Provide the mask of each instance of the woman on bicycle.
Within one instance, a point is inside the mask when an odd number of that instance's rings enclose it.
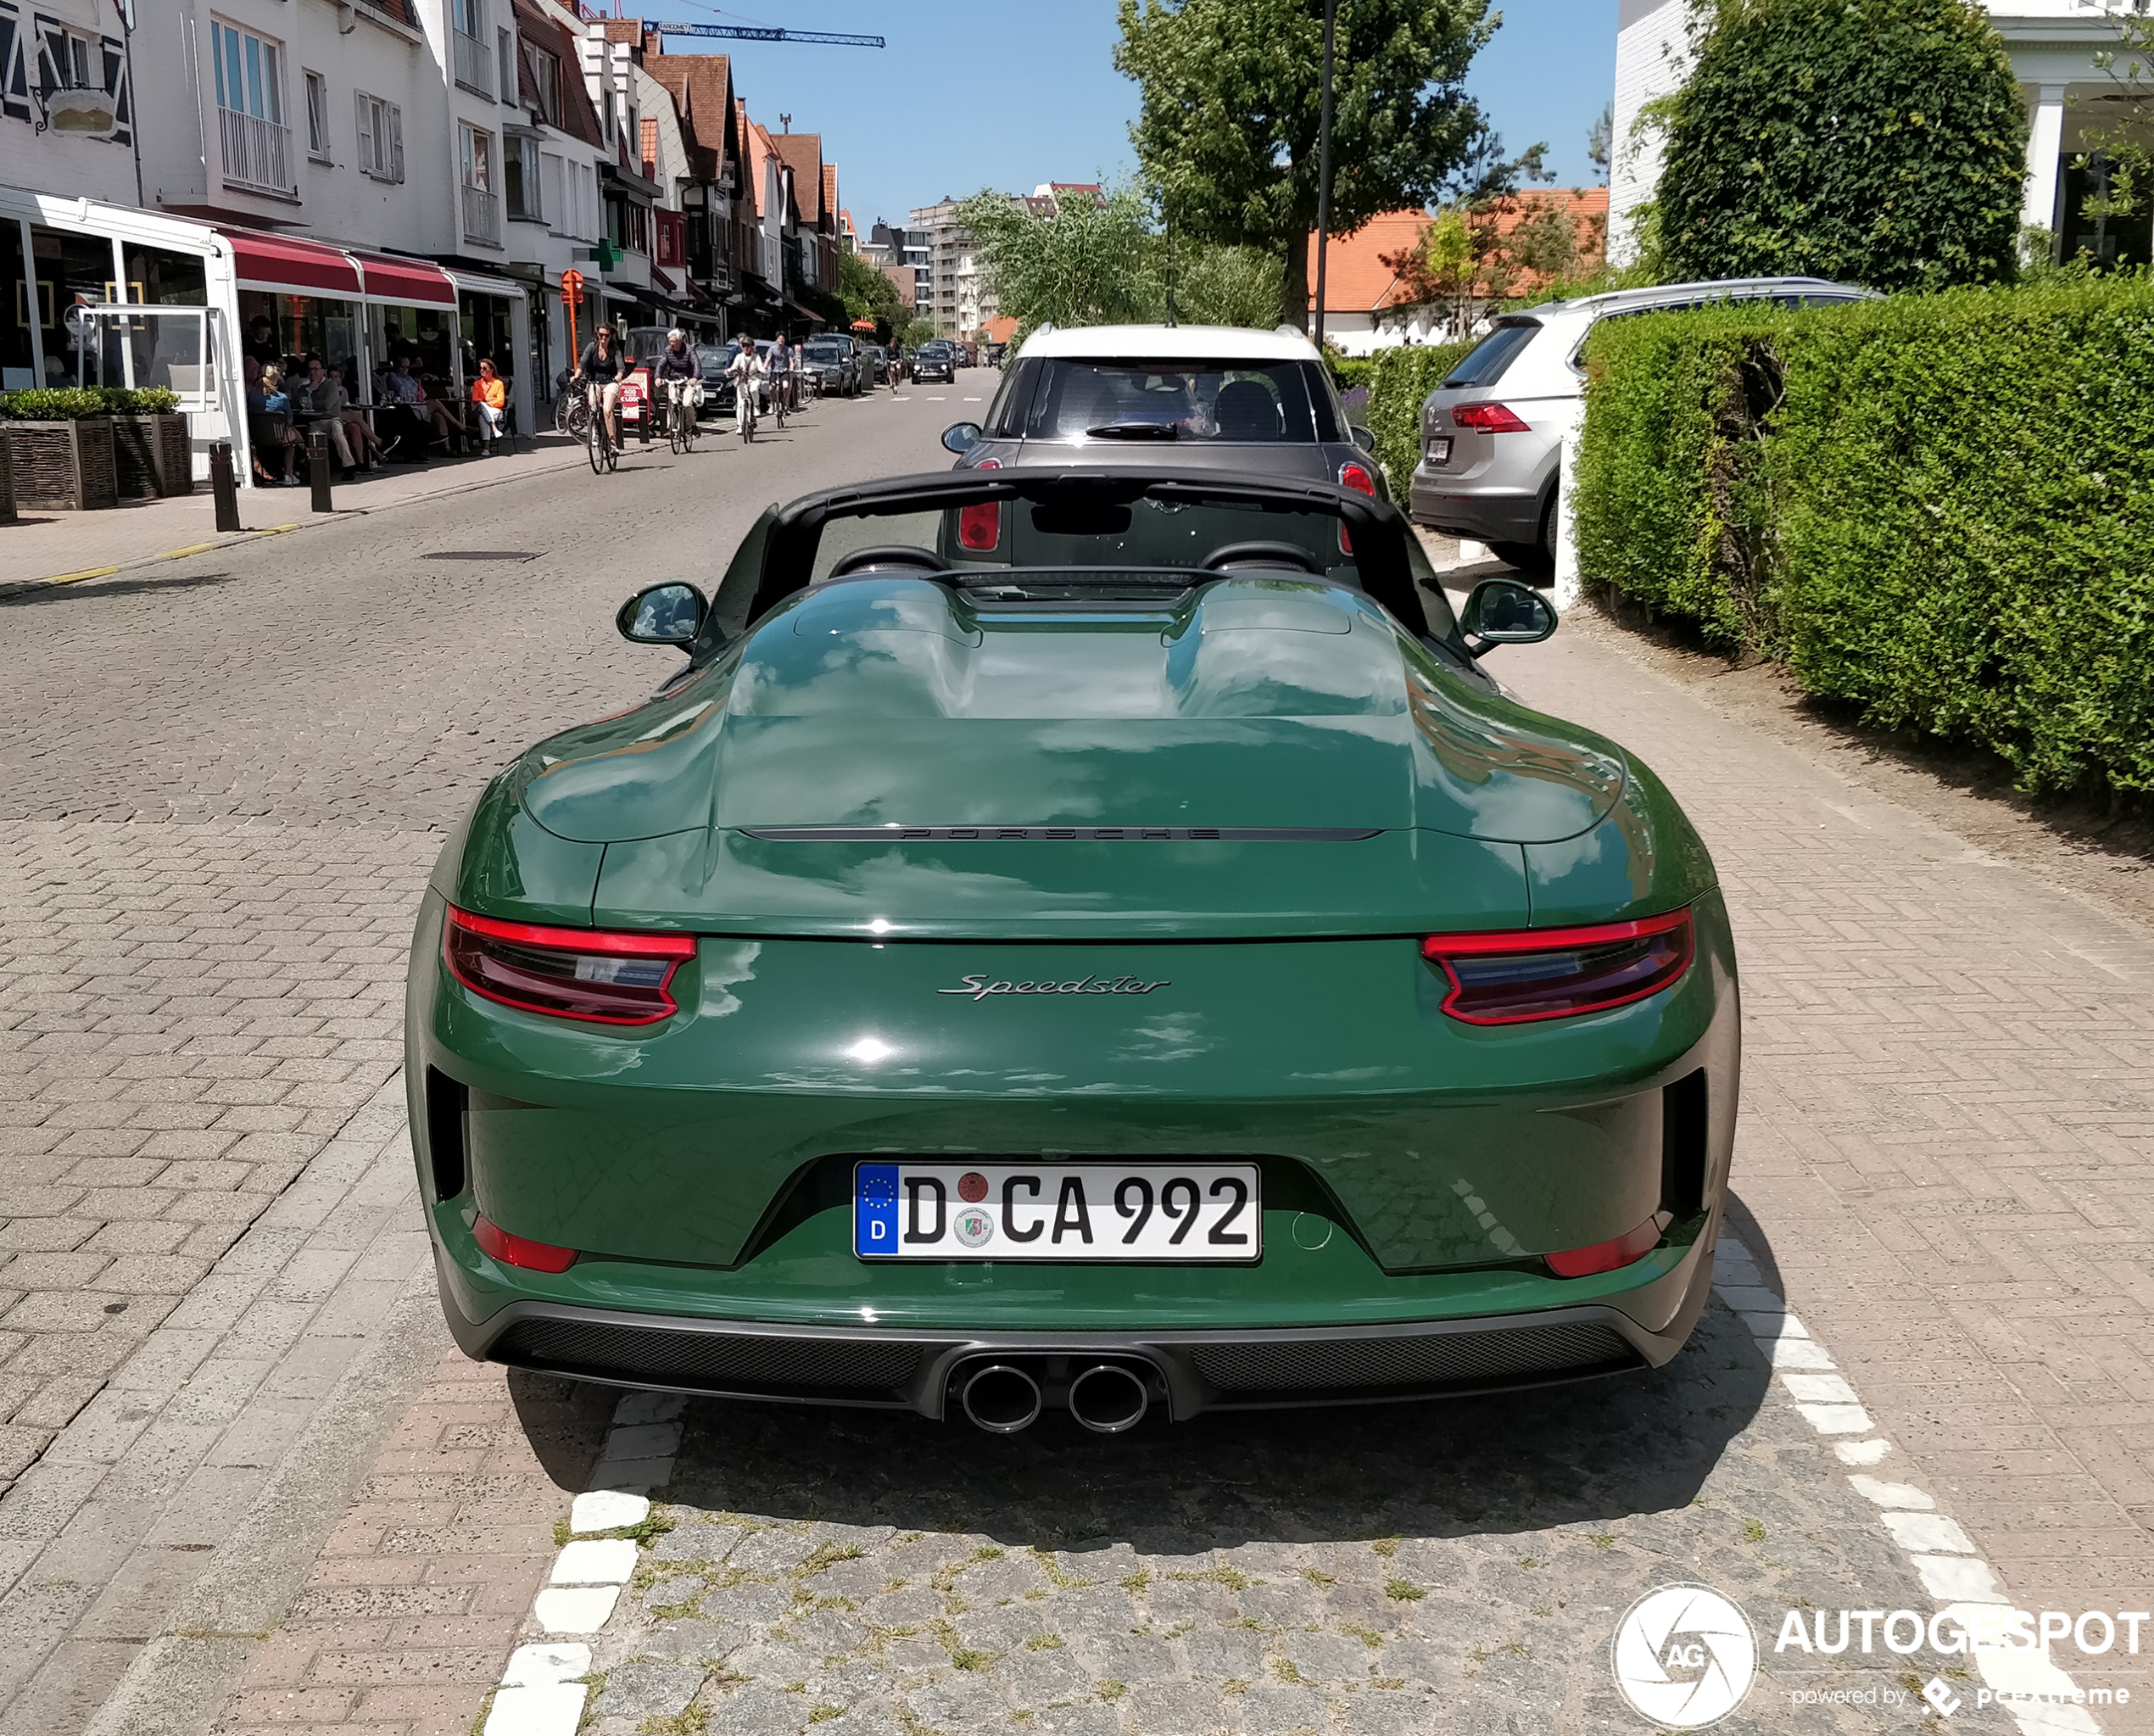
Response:
[[[756,418],[756,400],[759,382],[767,376],[766,366],[756,349],[752,336],[744,332],[739,337],[739,348],[728,367],[727,374],[734,384],[736,400],[736,427],[745,440],[752,438]]]
[[[601,324],[596,327],[592,342],[586,347],[579,364],[579,375],[586,388],[594,416],[604,413],[614,449],[620,449],[619,405],[622,382],[628,370],[625,359],[616,353],[611,327]]]

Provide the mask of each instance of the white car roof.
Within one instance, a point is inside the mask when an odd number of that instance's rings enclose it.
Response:
[[[1236,360],[1320,360],[1319,352],[1307,337],[1291,332],[1191,325],[1140,324],[1060,329],[1045,327],[1029,337],[1019,355],[1098,359],[1119,358],[1202,361]]]

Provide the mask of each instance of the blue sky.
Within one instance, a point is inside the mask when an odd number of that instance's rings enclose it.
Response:
[[[842,199],[863,229],[879,215],[901,222],[911,207],[990,187],[1025,192],[1041,181],[1110,178],[1133,166],[1125,130],[1136,110],[1136,87],[1114,71],[1111,57],[1117,34],[1113,0],[974,0],[961,8],[917,0],[751,0],[751,8],[716,9],[684,0],[624,0],[624,9],[671,21],[755,23],[885,36],[886,49],[669,41],[672,52],[700,46],[734,55],[736,87],[758,120],[776,131],[781,113],[791,114],[793,131],[821,132],[826,155],[839,162]],[[1493,42],[1476,60],[1468,84],[1511,152],[1543,138],[1562,184],[1592,184],[1584,142],[1587,128],[1609,98],[1613,70],[1616,0],[1511,0]]]

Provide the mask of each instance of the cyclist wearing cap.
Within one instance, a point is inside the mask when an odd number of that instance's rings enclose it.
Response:
[[[694,408],[691,399],[694,388],[700,383],[700,365],[697,352],[679,327],[668,332],[667,346],[658,358],[652,371],[672,416],[694,416]]]

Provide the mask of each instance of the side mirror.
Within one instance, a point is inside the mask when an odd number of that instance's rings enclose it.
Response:
[[[1471,648],[1476,658],[1497,645],[1538,643],[1549,638],[1558,628],[1558,615],[1551,601],[1532,587],[1514,579],[1494,578],[1481,581],[1469,595],[1459,617],[1462,632],[1480,643]]]
[[[650,587],[631,597],[617,612],[617,627],[622,636],[632,643],[674,645],[684,649],[693,643],[701,628],[707,607],[704,596],[695,586],[683,583],[669,583]]]
[[[946,429],[941,436],[941,443],[946,449],[954,455],[962,455],[980,442],[985,436],[979,424],[967,421],[956,424]]]
[[[1376,438],[1370,429],[1360,426],[1350,426],[1349,433],[1353,444],[1364,451],[1373,453],[1376,445]]]

